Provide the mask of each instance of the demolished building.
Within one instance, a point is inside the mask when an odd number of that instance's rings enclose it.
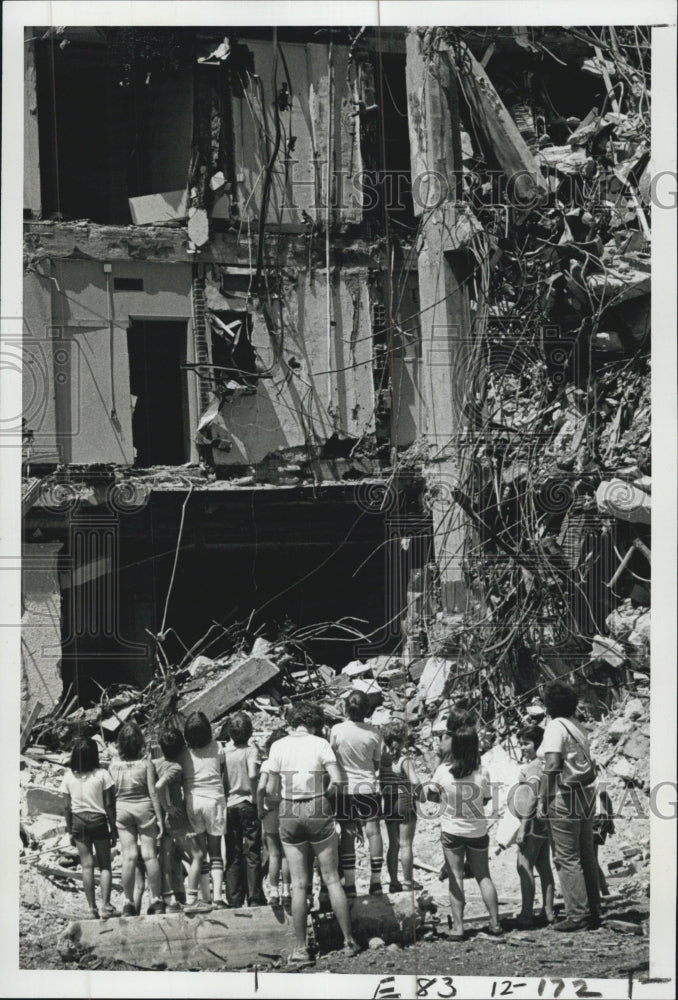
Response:
[[[211,624],[247,623],[251,640],[264,622],[330,623],[313,650],[329,666],[397,651],[407,663],[433,653],[453,662],[445,692],[463,692],[489,719],[519,698],[529,701],[540,677],[570,674],[602,703],[637,671],[647,674],[650,528],[649,292],[649,40],[627,37],[627,29],[239,28],[223,29],[31,28],[26,36],[25,155],[23,705],[55,706],[70,688],[86,704],[101,684],[147,684],[157,670],[196,652]]]

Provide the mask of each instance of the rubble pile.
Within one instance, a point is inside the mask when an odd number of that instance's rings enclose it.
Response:
[[[448,629],[448,645],[459,647],[455,659],[483,720],[501,716],[516,697],[528,699],[542,678],[569,675],[594,712],[614,703],[635,674],[649,671],[649,577],[651,505],[650,342],[649,44],[630,47],[624,29],[555,30],[545,43],[542,29],[508,30],[489,37],[478,29],[438,28],[422,33],[431,59],[443,53],[458,71],[462,131],[463,199],[479,223],[467,246],[474,259],[473,322],[475,340],[465,381],[464,432],[459,438],[461,478],[451,497],[467,519],[468,533],[463,563],[473,609]],[[600,99],[585,114],[568,112],[568,91],[563,89],[558,113],[549,101],[550,55],[559,59],[581,102],[581,79],[598,78]],[[502,52],[510,52],[518,68],[511,82],[502,73]],[[641,610],[641,630],[627,629],[620,620]],[[516,156],[529,191],[521,193],[515,183]],[[431,651],[436,651],[430,622],[424,623]]]

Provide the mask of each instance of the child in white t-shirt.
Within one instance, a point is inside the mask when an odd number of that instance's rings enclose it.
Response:
[[[441,839],[449,877],[449,888],[454,940],[461,940],[464,936],[463,914],[465,901],[463,885],[464,868],[467,861],[477,883],[490,916],[489,933],[494,937],[501,937],[503,933],[499,920],[497,892],[489,873],[488,855],[489,851],[488,821],[484,811],[485,804],[491,798],[490,781],[487,771],[481,767],[478,733],[471,726],[462,726],[451,733],[448,760],[437,768],[431,779],[432,788],[427,797],[441,803]]]
[[[92,918],[99,918],[100,914],[96,906],[94,876],[94,854],[100,873],[100,883],[102,902],[101,916],[105,918],[117,914],[110,903],[111,883],[111,846],[117,839],[114,782],[106,769],[100,767],[97,743],[93,739],[80,738],[75,741],[71,754],[70,767],[64,775],[60,790],[65,797],[65,806],[64,810],[66,825],[72,844],[77,847],[82,869],[84,892]]]
[[[360,690],[352,690],[346,700],[347,720],[332,726],[329,742],[347,779],[346,790],[337,798],[337,816],[341,825],[341,840],[340,851],[345,891],[349,898],[355,897],[356,855],[354,830],[356,821],[364,823],[369,845],[370,859],[370,894],[382,894],[381,871],[383,864],[383,844],[380,822],[382,813],[378,774],[381,757],[381,737],[379,731],[364,721],[371,710],[368,696]]]

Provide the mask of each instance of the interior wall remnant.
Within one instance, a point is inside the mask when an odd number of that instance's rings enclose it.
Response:
[[[273,102],[285,87],[292,100],[278,100],[279,113],[285,132],[273,178],[269,207],[269,222],[304,225],[305,213],[317,222],[324,221],[327,201],[327,177],[328,143],[330,151],[330,176],[335,220],[346,222],[361,221],[359,186],[355,179],[362,169],[360,142],[360,118],[356,115],[354,69],[350,68],[347,80],[348,50],[346,46],[333,46],[331,84],[329,68],[329,49],[328,44],[281,42],[278,55],[269,41],[247,41],[254,58],[254,74],[249,77],[242,94],[234,96],[232,102],[236,171],[236,197],[241,217],[259,218],[263,171],[270,158],[275,130]]]
[[[33,326],[45,331],[49,348],[47,384],[53,386],[56,437],[63,462],[79,464],[113,463],[126,466],[134,463],[132,424],[133,402],[131,391],[127,331],[132,319],[178,321],[186,324],[186,359],[192,362],[193,352],[190,294],[191,264],[114,263],[110,272],[105,274],[103,262],[88,260],[53,261],[49,280],[27,273],[23,307]],[[188,426],[194,427],[198,418],[195,377],[188,377],[185,401]],[[114,278],[141,278],[141,286],[131,290],[114,290]],[[195,445],[187,445],[189,458],[198,459]],[[43,439],[36,435],[36,452]],[[48,415],[44,426],[51,431]]]
[[[271,373],[271,379],[257,379],[255,393],[230,396],[221,406],[218,421],[232,445],[230,451],[214,449],[213,456],[216,465],[254,465],[276,450],[305,446],[313,451],[334,435],[358,438],[374,432],[375,394],[373,380],[370,311],[366,269],[344,269],[331,274],[331,335],[328,339],[325,273],[300,271],[294,281],[286,280],[282,290],[283,332],[278,331],[274,342],[261,312],[253,312],[251,339],[262,369]]]
[[[421,250],[417,258],[421,315],[422,370],[421,374],[422,416],[420,431],[435,458],[426,471],[429,494],[438,498],[433,505],[434,532],[443,606],[448,611],[464,611],[469,603],[463,572],[464,547],[468,529],[459,508],[452,499],[454,489],[463,482],[463,455],[461,447],[464,425],[465,393],[469,390],[468,375],[472,330],[468,286],[463,254],[446,253],[449,230],[454,228],[457,214],[453,194],[455,190],[455,169],[462,167],[454,158],[453,126],[450,119],[445,89],[453,84],[449,62],[436,53],[434,65],[429,66],[423,52],[422,40],[415,28],[407,34],[407,69],[412,167],[413,177],[419,172],[429,176],[434,172],[446,179],[440,207],[429,209],[423,217]]]
[[[397,447],[406,447],[412,444],[420,434],[423,411],[423,399],[421,391],[422,347],[419,315],[420,311],[419,278],[416,270],[397,273],[394,279],[394,314],[397,326],[393,336],[394,346],[391,357],[392,404],[393,408],[392,433]]]
[[[31,28],[24,28],[24,35],[24,161],[24,210],[29,210],[34,218],[40,218],[42,213],[40,181],[40,160],[37,85],[35,54],[35,45],[32,39],[33,32]]]
[[[32,542],[24,545],[22,552],[22,631],[21,704],[22,716],[37,701],[41,702],[45,710],[51,709],[62,698],[63,686],[61,671],[61,598],[57,560],[63,543],[57,542],[42,543]]]
[[[54,464],[64,461],[64,442],[58,433],[56,416],[57,374],[64,378],[63,365],[59,365],[61,346],[57,332],[53,330],[52,307],[52,283],[49,278],[50,262],[43,262],[41,268],[44,273],[30,272],[25,275],[23,305],[23,336],[21,344],[15,344],[8,338],[4,338],[3,353],[8,359],[15,355],[17,363],[22,362],[22,383],[23,415],[27,427],[33,434],[30,460],[32,464]]]

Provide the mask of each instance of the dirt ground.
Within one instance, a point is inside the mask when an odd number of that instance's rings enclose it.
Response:
[[[608,908],[609,917],[631,920],[644,932],[642,936],[617,933],[604,925],[600,930],[561,935],[546,928],[527,932],[515,928],[510,918],[519,908],[520,893],[515,867],[515,847],[492,858],[493,844],[491,840],[491,872],[500,896],[500,908],[507,932],[502,942],[477,936],[484,924],[484,909],[474,881],[466,881],[467,917],[481,919],[469,925],[468,939],[460,943],[446,940],[447,887],[435,874],[420,870],[415,873],[423,886],[439,905],[440,923],[412,945],[369,949],[350,959],[335,951],[320,956],[309,972],[455,975],[540,976],[627,979],[631,974],[642,979],[648,972],[647,917],[649,913],[649,859],[633,858],[634,872],[622,878],[609,878],[609,889],[617,898]],[[85,919],[88,912],[81,889],[64,889],[65,882],[53,880],[35,870],[30,850],[21,863],[20,967],[24,969],[59,969],[72,968],[129,970],[127,963],[103,961],[92,955],[83,955],[75,965],[62,962],[55,947],[58,936],[70,919]],[[648,844],[648,820],[631,818],[617,820],[617,833],[600,851],[604,870],[609,862],[621,857],[621,848]],[[415,839],[415,857],[424,863],[438,868],[442,860],[437,822],[420,822]],[[366,891],[368,882],[367,848],[358,847],[358,892]],[[114,905],[121,902],[119,891],[113,890]]]

